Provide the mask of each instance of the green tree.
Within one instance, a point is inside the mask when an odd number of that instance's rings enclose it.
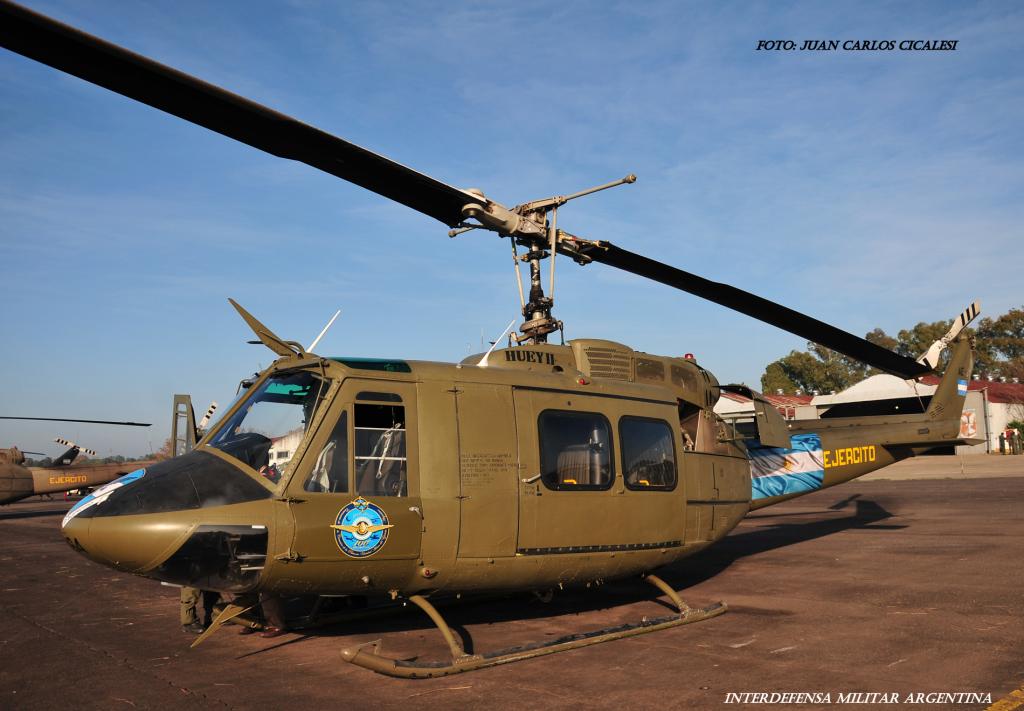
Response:
[[[780,389],[785,393],[792,394],[799,390],[809,394],[815,391],[824,393],[841,390],[863,378],[866,368],[860,363],[814,343],[808,343],[809,352],[793,351],[788,355],[770,364],[761,379],[763,392],[773,393]]]
[[[995,319],[989,318],[982,319],[977,328],[978,344],[978,356],[975,369],[982,372],[1024,379],[1024,307],[1012,309]]]
[[[896,338],[897,342],[896,351],[902,355],[915,359],[925,352],[934,342],[944,336],[952,325],[952,320],[946,320],[929,323],[920,322],[911,329],[899,331]],[[943,362],[948,359],[949,351],[943,353]]]
[[[768,365],[764,374],[761,378],[761,384],[763,392],[773,394],[780,390],[785,393],[794,393],[798,386],[787,374],[787,370],[782,361],[786,359],[781,360],[773,362]],[[794,351],[790,355],[798,353]]]
[[[895,351],[899,348],[899,341],[889,336],[880,328],[876,328],[865,335],[866,340],[887,349]]]

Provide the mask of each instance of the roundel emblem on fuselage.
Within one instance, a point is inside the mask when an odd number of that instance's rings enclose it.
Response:
[[[362,558],[376,553],[387,541],[391,525],[386,513],[378,506],[360,496],[341,510],[332,526],[336,542],[341,551],[351,557]]]

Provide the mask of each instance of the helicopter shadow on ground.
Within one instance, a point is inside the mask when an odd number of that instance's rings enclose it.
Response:
[[[854,504],[854,511],[847,516],[818,518],[822,511],[805,511],[775,514],[753,514],[749,520],[754,523],[767,519],[782,519],[815,516],[813,521],[787,521],[763,525],[731,534],[705,551],[660,570],[659,575],[678,591],[705,581],[719,574],[737,560],[848,530],[898,530],[907,528],[909,524],[882,524],[894,515],[877,501],[861,499],[859,494],[855,494],[826,507],[828,512],[841,511]]]
[[[861,499],[858,493],[819,510],[752,516],[753,521],[778,518],[813,517],[812,520],[775,523],[732,534],[702,553],[658,570],[658,575],[674,588],[681,590],[712,578],[740,559],[853,529],[880,530],[896,530],[906,528],[905,524],[881,524],[894,515],[876,501]],[[585,589],[570,589],[546,602],[531,593],[490,597],[444,605],[441,611],[454,632],[459,636],[467,653],[475,653],[473,639],[467,629],[474,626],[562,617],[618,608],[644,601],[652,602],[674,611],[652,588],[637,580],[624,580]],[[244,655],[249,656],[317,637],[339,637],[421,631],[440,640],[440,635],[426,616],[410,605],[407,611],[387,618],[352,621],[304,631],[302,637]],[[831,513],[847,510],[852,503],[855,509],[846,516],[835,516]],[[590,629],[586,622],[581,622],[582,627]]]

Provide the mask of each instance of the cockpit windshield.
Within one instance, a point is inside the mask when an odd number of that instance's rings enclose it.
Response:
[[[251,467],[276,484],[287,471],[291,460],[328,389],[329,382],[309,371],[302,370],[273,375],[265,380],[207,443]]]

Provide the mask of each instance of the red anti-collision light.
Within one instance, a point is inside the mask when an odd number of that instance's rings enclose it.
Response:
[[[684,355],[684,359],[691,360],[695,360],[695,356],[691,353],[687,353]]]
[[[582,376],[577,378],[577,384],[582,385],[587,385],[588,381]]]

